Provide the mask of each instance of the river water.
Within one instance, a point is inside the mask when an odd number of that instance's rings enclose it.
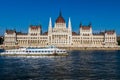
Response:
[[[67,57],[46,57],[0,57],[0,80],[96,80],[100,79],[105,80],[120,80],[120,51],[71,51]]]

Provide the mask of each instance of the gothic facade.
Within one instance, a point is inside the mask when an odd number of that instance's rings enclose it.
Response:
[[[68,21],[68,26],[66,26],[66,23],[64,19],[60,13],[57,19],[56,19],[54,27],[53,27],[51,18],[50,17],[48,28],[48,32],[46,32],[42,34],[42,29],[41,25],[30,25],[28,32],[28,33],[24,34],[26,33],[17,32],[14,30],[6,30],[4,37],[4,46],[10,46],[27,47],[45,47],[50,45],[54,45],[58,47],[117,47],[117,41],[116,32],[114,30],[110,30],[103,32],[98,33],[100,34],[94,34],[92,31],[92,27],[90,23],[88,26],[83,26],[85,25],[80,24],[79,33],[73,32],[72,31],[72,27],[70,17]]]

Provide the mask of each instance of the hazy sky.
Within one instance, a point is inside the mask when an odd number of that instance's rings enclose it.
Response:
[[[34,24],[32,25],[37,25],[41,24],[43,32],[47,31],[48,29],[49,16],[50,18],[51,16],[53,25],[54,27],[54,23],[59,14],[60,10],[62,11],[62,14],[67,24],[69,16],[71,18],[72,26],[73,31],[79,32],[79,25],[81,21],[83,25],[88,25],[91,21],[93,30],[95,32],[112,29],[116,30],[117,34],[120,34],[120,0],[0,0],[0,35],[4,33],[5,31],[5,29],[16,29],[17,31],[28,32],[28,29],[29,25]]]

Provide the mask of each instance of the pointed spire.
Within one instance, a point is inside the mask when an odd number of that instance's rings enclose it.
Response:
[[[80,27],[82,27],[82,22],[80,22]]]
[[[68,27],[71,31],[71,21],[69,16]]]
[[[91,27],[92,23],[90,22],[88,26]]]
[[[80,26],[82,26],[82,22],[80,22]]]
[[[49,23],[49,28],[52,28],[52,21],[50,16]]]
[[[60,9],[59,17],[60,16],[62,16],[62,13]]]

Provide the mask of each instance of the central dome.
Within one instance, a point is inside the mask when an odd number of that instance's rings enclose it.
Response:
[[[65,21],[63,17],[62,16],[61,11],[59,15],[60,16],[56,19],[56,23],[65,23]]]

